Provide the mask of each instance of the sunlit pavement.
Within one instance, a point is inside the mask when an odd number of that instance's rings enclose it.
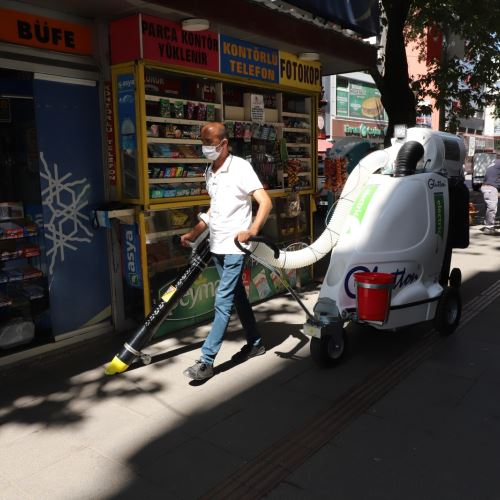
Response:
[[[349,326],[349,354],[339,367],[322,371],[310,360],[308,340],[300,331],[304,316],[299,306],[286,295],[256,306],[255,310],[269,352],[235,367],[229,359],[245,342],[234,320],[217,361],[216,375],[204,384],[191,384],[181,372],[199,357],[199,344],[208,330],[206,325],[149,347],[154,362],[111,378],[103,377],[103,366],[122,342],[118,339],[105,343],[95,341],[59,356],[33,362],[28,372],[14,368],[0,373],[2,381],[0,416],[0,499],[196,498],[205,495],[215,498],[253,498],[424,499],[498,499],[500,460],[500,399],[497,394],[500,377],[500,331],[498,324],[500,301],[500,237],[484,235],[479,224],[472,227],[470,248],[454,252],[453,265],[462,268],[463,321],[460,330],[446,339],[436,337],[429,323],[392,334],[379,334],[357,325]],[[302,292],[307,304],[312,307],[318,289]],[[363,394],[367,405],[357,404],[352,394]],[[474,193],[480,206],[480,194]]]

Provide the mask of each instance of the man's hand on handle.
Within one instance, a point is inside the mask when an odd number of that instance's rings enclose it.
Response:
[[[241,243],[248,243],[249,239],[255,236],[257,236],[257,232],[250,230],[245,230],[247,231],[242,231],[238,232],[236,236],[237,240]]]

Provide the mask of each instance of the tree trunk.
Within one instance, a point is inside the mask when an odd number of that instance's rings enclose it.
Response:
[[[382,56],[378,72],[371,73],[381,93],[381,100],[389,119],[385,140],[385,146],[389,145],[396,124],[405,124],[409,127],[414,126],[416,122],[416,99],[409,85],[409,73],[405,47],[404,28],[412,0],[382,0],[383,11],[382,16],[386,17],[386,22],[383,21],[383,31],[381,39]]]

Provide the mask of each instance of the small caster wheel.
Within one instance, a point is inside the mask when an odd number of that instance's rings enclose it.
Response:
[[[152,358],[151,355],[146,354],[142,354],[140,358],[143,364],[144,365],[148,365],[152,362]]]
[[[333,366],[339,363],[345,353],[347,345],[347,337],[343,328],[341,336],[325,335],[320,339],[314,337],[311,339],[310,350],[311,356],[318,365],[325,367]]]

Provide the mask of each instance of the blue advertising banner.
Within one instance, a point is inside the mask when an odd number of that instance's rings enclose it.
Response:
[[[333,22],[366,36],[372,36],[377,35],[380,29],[379,20],[380,10],[378,0],[338,0],[326,2],[325,0],[287,0],[287,3],[291,4],[305,11]]]
[[[135,92],[135,82],[133,74],[121,74],[117,76],[117,107],[119,134],[119,147],[123,194],[125,198],[137,198],[139,194],[137,151],[136,127]]]
[[[272,83],[279,83],[279,54],[277,50],[264,47],[241,40],[220,34],[220,47],[221,73],[239,77],[257,80]]]
[[[90,221],[91,211],[104,202],[103,159],[102,155],[98,89],[92,81],[82,85],[77,79],[73,84],[66,77],[62,82],[35,78],[34,89],[35,115],[39,153],[40,177],[43,212],[43,227],[49,288],[50,312],[52,332],[56,336],[101,322],[111,316],[111,305],[106,230],[93,230]]]
[[[142,288],[141,262],[140,257],[140,243],[138,230],[138,226],[135,224],[120,224],[121,237],[122,261],[123,275],[128,285],[135,288]]]

